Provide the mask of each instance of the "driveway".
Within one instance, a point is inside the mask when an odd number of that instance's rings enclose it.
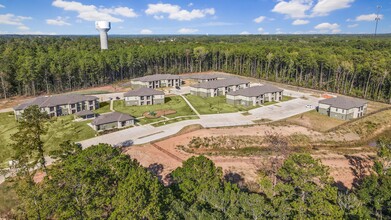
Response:
[[[266,119],[268,119],[273,121],[291,117],[295,115],[301,114],[315,109],[313,108],[307,108],[306,106],[308,105],[317,106],[317,101],[313,100],[315,99],[310,99],[306,100],[301,98],[297,98],[292,100],[275,104],[275,105],[266,106],[259,108],[251,110],[248,112],[252,115],[247,116],[253,120]]]

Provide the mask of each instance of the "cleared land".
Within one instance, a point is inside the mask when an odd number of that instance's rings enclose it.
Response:
[[[165,103],[163,104],[155,105],[133,106],[125,106],[124,102],[123,100],[115,101],[114,102],[114,109],[115,111],[129,114],[135,117],[142,117],[145,112],[154,111],[165,109],[170,110],[174,110],[177,112],[174,114],[172,114],[165,116],[169,118],[174,118],[180,116],[182,116],[195,115],[195,114],[183,99],[182,97],[178,96],[171,96],[165,98]]]
[[[187,95],[185,96],[188,100],[193,106],[200,114],[210,114],[227,113],[231,113],[250,110],[258,107],[260,106],[255,106],[247,107],[239,105],[231,105],[227,103],[226,104],[226,100],[225,96],[221,96],[204,98],[199,96],[191,95]]]
[[[73,116],[71,115],[57,118],[48,123],[48,132],[43,138],[45,149],[47,153],[52,150],[56,149],[60,143],[67,140],[74,141],[78,141],[94,137],[96,132],[86,124],[92,121],[73,122]],[[0,164],[4,166],[4,162],[8,161],[11,157],[12,153],[12,148],[8,145],[12,143],[10,138],[12,134],[17,133],[17,123],[15,119],[13,114],[7,113],[1,113],[0,116]]]
[[[316,131],[325,132],[333,128],[346,122],[347,121],[331,118],[327,116],[320,114],[315,110],[298,115],[289,118],[285,120],[286,122],[298,125],[312,129]]]
[[[173,170],[181,165],[182,161],[194,155],[204,154],[213,160],[217,166],[221,166],[225,173],[236,173],[243,177],[247,183],[258,181],[258,171],[268,164],[271,156],[278,154],[268,143],[267,137],[274,134],[287,141],[290,150],[294,152],[307,152],[320,159],[326,165],[330,167],[331,176],[338,182],[347,187],[351,187],[357,172],[368,173],[368,168],[373,164],[371,159],[375,154],[375,148],[362,143],[369,143],[374,138],[388,137],[391,131],[391,110],[385,110],[354,121],[347,122],[325,118],[314,111],[305,113],[302,120],[300,115],[290,118],[286,121],[274,122],[269,124],[243,127],[202,129],[183,134],[150,144],[130,148],[126,152],[146,167],[155,163],[163,165],[162,179]],[[303,125],[292,125],[293,121],[299,124],[300,119]],[[327,128],[318,127],[319,123]]]

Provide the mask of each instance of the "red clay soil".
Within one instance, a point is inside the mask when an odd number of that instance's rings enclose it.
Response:
[[[181,165],[181,161],[187,160],[190,156],[197,156],[196,154],[188,153],[178,148],[178,144],[186,146],[193,137],[206,137],[224,133],[228,135],[243,133],[248,133],[246,128],[231,129],[204,129],[180,135],[164,140],[155,143],[154,145],[150,144],[139,146],[134,146],[128,149],[125,153],[138,160],[143,166],[147,167],[153,164],[159,164],[163,165],[163,171],[161,175],[165,176]],[[336,182],[339,182],[349,189],[353,185],[357,173],[368,174],[368,168],[372,163],[370,159],[370,153],[353,155],[356,160],[352,159],[347,156],[324,152],[324,154],[312,155],[316,158],[320,159],[322,163],[330,168],[329,172]],[[269,163],[269,156],[253,156],[249,157],[229,156],[207,156],[215,162],[216,166],[222,167],[223,171],[227,173],[231,172],[236,173],[243,177],[246,182],[258,182],[258,173],[260,169]],[[262,131],[256,132],[254,128],[252,133],[259,133],[254,135],[262,135]]]
[[[154,116],[149,114],[149,112],[147,112],[143,113],[143,116],[147,118],[160,118],[162,116],[173,114],[177,113],[176,112],[175,110],[170,110],[171,109],[167,110],[161,110],[153,111],[157,114],[155,115]]]

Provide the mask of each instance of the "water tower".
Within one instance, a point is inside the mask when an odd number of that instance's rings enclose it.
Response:
[[[101,49],[104,50],[108,49],[108,37],[107,33],[111,28],[111,26],[110,22],[106,21],[96,21],[95,24],[96,29],[100,32],[100,35]]]

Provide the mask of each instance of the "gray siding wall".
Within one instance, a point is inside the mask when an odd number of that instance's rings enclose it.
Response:
[[[191,94],[194,95],[204,97],[204,98],[211,97],[211,94],[210,93],[198,92],[191,91]]]
[[[318,112],[323,115],[328,115],[328,109],[324,108],[320,108],[319,107]]]
[[[155,99],[153,100],[154,104],[164,104],[165,102],[164,98],[160,99]]]
[[[125,101],[125,105],[128,106],[135,106],[139,105],[139,102],[136,100],[132,100],[134,101]]]
[[[340,113],[330,112],[330,116],[329,114],[328,109],[324,108],[319,108],[318,111],[320,114],[329,116],[329,117],[343,120],[349,120],[353,119],[353,113],[347,114]]]
[[[131,85],[133,89],[137,89],[146,87],[148,87],[143,85],[137,84],[131,84]]]
[[[96,129],[101,131],[103,130],[107,130],[115,128],[119,127],[118,126],[118,122],[112,122],[114,123],[102,124],[104,125],[99,125],[99,129]]]

